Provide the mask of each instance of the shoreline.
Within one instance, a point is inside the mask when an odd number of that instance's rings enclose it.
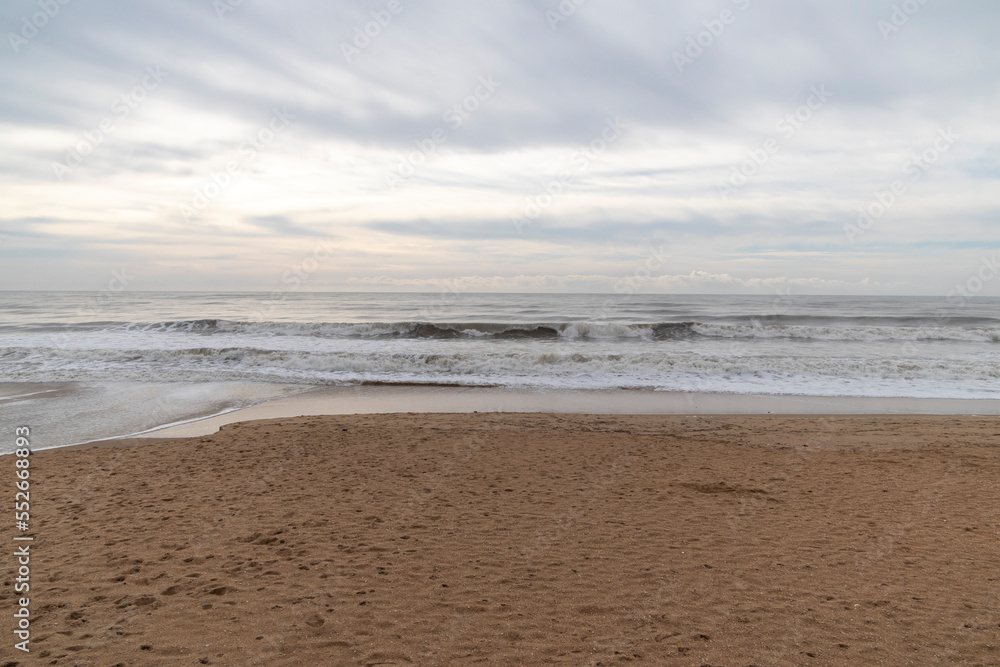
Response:
[[[343,386],[245,385],[137,385],[143,392],[130,406],[136,416],[144,414],[139,407],[151,401],[152,410],[141,421],[113,421],[120,417],[119,404],[133,393],[129,385],[92,385],[65,383],[0,383],[0,395],[10,420],[49,437],[35,447],[39,451],[124,439],[179,438],[209,435],[228,424],[255,420],[326,415],[426,413],[546,413],[604,415],[832,415],[901,414],[924,415],[1000,415],[1000,399],[888,398],[667,392],[630,389],[604,390],[563,390],[427,385],[357,385]],[[63,425],[65,411],[81,401],[89,401],[90,431],[99,437],[86,437],[86,428],[78,432],[85,437],[60,441],[53,429]],[[224,395],[232,395],[249,404],[230,404]],[[181,395],[186,402],[175,404],[171,396]]]
[[[549,390],[409,385],[321,387],[320,388],[207,417],[192,419],[179,425],[162,427],[127,437],[183,438],[213,434],[224,425],[248,421],[307,416],[363,414],[440,413],[453,414],[482,412],[605,415],[875,415],[1000,415],[1000,400],[970,399],[883,398],[664,392],[641,390]]]

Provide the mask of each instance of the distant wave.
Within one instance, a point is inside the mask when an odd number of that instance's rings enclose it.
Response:
[[[772,339],[789,339],[839,341],[958,341],[1000,343],[1000,321],[989,318],[968,318],[949,320],[946,326],[935,320],[918,320],[904,317],[895,322],[888,318],[866,318],[879,323],[872,323],[860,318],[804,317],[774,317],[768,318],[731,318],[729,322],[693,321],[626,324],[600,322],[496,323],[470,322],[445,323],[437,322],[318,323],[308,322],[259,322],[207,319],[138,323],[92,323],[73,326],[75,331],[120,331],[149,333],[236,334],[271,336],[306,336],[335,338],[436,339],[591,339],[614,340],[636,339],[666,341],[695,338]]]

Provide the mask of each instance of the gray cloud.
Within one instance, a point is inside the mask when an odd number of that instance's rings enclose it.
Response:
[[[491,74],[503,83],[502,93],[483,110],[473,126],[453,137],[454,143],[487,149],[536,143],[582,141],[609,115],[621,114],[637,122],[677,127],[739,128],[742,109],[763,101],[792,106],[809,86],[824,82],[837,92],[839,103],[876,108],[919,101],[941,118],[979,96],[1000,71],[1000,53],[992,45],[1000,7],[987,1],[962,3],[961,7],[929,3],[888,41],[883,40],[875,22],[892,14],[892,2],[799,3],[754,0],[744,12],[731,2],[614,4],[590,0],[553,33],[543,14],[559,3],[525,1],[484,5],[456,2],[402,3],[404,9],[352,63],[346,62],[339,49],[385,2],[323,4],[299,0],[276,7],[245,2],[220,21],[210,2],[191,0],[167,4],[150,0],[123,4],[94,0],[69,3],[16,55],[6,48],[0,83],[0,112],[6,121],[83,126],[120,91],[127,90],[148,64],[175,63],[169,93],[187,102],[250,119],[273,104],[298,108],[301,122],[317,133],[402,146],[442,122],[443,110],[469,93],[480,75]],[[683,74],[678,72],[671,57],[727,7],[737,19]],[[35,3],[19,0],[5,4],[0,19],[14,33],[21,17],[39,11]],[[406,102],[405,108],[391,104],[392,97]]]
[[[221,17],[210,0],[70,1],[29,39],[19,41],[24,19],[41,11],[36,1],[12,0],[0,8],[5,38],[0,47],[0,172],[7,184],[4,257],[73,252],[63,238],[72,224],[81,258],[104,244],[132,245],[135,257],[156,257],[155,247],[173,247],[179,235],[210,239],[280,240],[291,254],[296,240],[338,229],[369,235],[387,247],[366,249],[392,258],[421,242],[456,256],[411,258],[410,265],[448,267],[459,256],[472,261],[477,243],[510,244],[502,254],[516,255],[514,244],[533,243],[532,260],[575,262],[582,276],[594,247],[675,241],[710,265],[737,254],[779,264],[772,251],[852,254],[847,281],[860,282],[873,253],[913,253],[920,244],[970,253],[996,242],[1000,140],[992,119],[1000,93],[1000,52],[995,45],[1000,6],[996,2],[927,3],[886,38],[878,21],[892,21],[894,0],[790,3],[767,0],[617,3],[589,0],[552,28],[558,0],[514,0],[502,3],[399,0],[402,12],[388,15],[388,1],[243,3]],[[841,228],[896,178],[906,154],[922,150],[938,128],[955,124],[963,139],[855,245],[847,243]],[[295,116],[292,130],[249,162],[194,227],[179,227],[175,210],[237,154],[245,127],[265,127],[272,109],[287,107]],[[509,221],[612,116],[628,119],[629,134],[574,179],[560,203],[519,236]],[[796,110],[817,85],[826,85],[835,97],[728,201],[720,203],[715,188],[775,130],[775,120]],[[115,114],[115,102],[141,84],[151,65],[169,73],[70,174],[59,181],[52,169],[87,133]],[[394,193],[384,191],[382,173],[437,128],[448,136],[439,153]],[[484,76],[500,86],[455,128],[445,112],[472,95]],[[713,26],[724,10],[735,18],[679,72],[674,58]],[[342,51],[376,12],[392,19],[348,60]],[[795,270],[807,281],[811,262],[801,258]],[[182,260],[164,254],[162,262],[176,267]],[[541,156],[527,167],[519,154]]]

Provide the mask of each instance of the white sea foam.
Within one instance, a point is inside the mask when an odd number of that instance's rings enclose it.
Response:
[[[949,397],[968,396],[991,397],[1000,395],[1000,353],[976,358],[921,357],[918,353],[872,348],[863,356],[829,355],[831,344],[821,348],[809,345],[797,350],[782,349],[771,341],[749,350],[737,341],[709,346],[688,343],[681,346],[641,340],[630,346],[614,341],[489,340],[485,339],[381,341],[345,340],[284,341],[283,346],[238,346],[232,337],[219,347],[182,345],[207,340],[173,339],[171,349],[151,345],[160,341],[145,334],[146,347],[0,348],[8,379],[39,382],[41,378],[153,381],[243,380],[314,383],[411,382],[485,385],[596,388],[622,387],[689,390],[698,385],[706,391],[768,391],[774,393],[800,393],[869,395],[928,395],[927,387],[939,388]]]
[[[242,313],[259,312],[262,295],[149,295],[112,304],[116,309],[84,322],[73,316],[74,297],[68,293],[47,297],[11,297],[0,306],[0,380],[42,382],[58,380],[204,382],[214,380],[314,384],[405,382],[523,387],[608,388],[614,387],[819,395],[969,397],[997,397],[1000,382],[1000,299],[946,313],[940,301],[925,299],[789,298],[776,311],[773,297],[613,297],[594,295],[466,295],[452,303],[437,295],[298,295],[278,304],[269,321],[255,321]]]

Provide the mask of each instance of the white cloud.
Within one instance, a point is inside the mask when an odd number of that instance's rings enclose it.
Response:
[[[992,118],[1000,100],[994,84],[1000,57],[992,32],[1000,7],[992,2],[930,4],[887,43],[875,26],[889,6],[860,0],[788,8],[787,3],[756,1],[681,75],[670,55],[716,13],[685,2],[587,3],[553,33],[543,13],[558,3],[523,0],[481,6],[434,1],[408,5],[352,64],[345,61],[338,45],[371,17],[358,3],[293,0],[280,6],[244,3],[221,22],[209,3],[93,0],[69,5],[17,54],[7,52],[0,70],[0,214],[0,287],[19,288],[26,272],[47,288],[85,286],[121,262],[146,268],[145,288],[264,289],[295,258],[301,235],[340,236],[351,253],[316,284],[384,289],[380,274],[406,290],[456,275],[490,290],[611,290],[651,245],[667,243],[673,255],[671,274],[650,282],[649,289],[668,291],[793,289],[814,292],[892,291],[937,294],[976,265],[980,251],[998,246],[1000,132]],[[949,125],[962,137],[856,244],[850,244],[842,229],[902,172],[905,161]],[[108,115],[111,102],[136,86],[148,66],[160,63],[171,74],[62,182],[52,175],[52,163]],[[275,107],[294,112],[294,124],[255,156],[194,222],[181,220],[178,207],[237,155],[247,135],[264,125]],[[800,108],[815,85],[834,93],[732,196],[722,200],[716,186],[778,130],[777,121]],[[385,175],[439,128],[447,137],[396,191],[386,189]],[[629,130],[584,169],[574,168],[580,147],[598,137],[607,118],[623,117]],[[567,168],[573,176],[537,219],[517,233],[510,220]],[[444,117],[449,106],[468,97],[485,75],[503,84],[456,128]],[[0,7],[0,17],[12,26],[38,6],[29,0],[15,0]],[[262,227],[254,219],[282,220]]]
[[[896,290],[900,284],[879,284],[866,279],[854,282],[847,281],[780,277],[743,279],[726,274],[693,271],[688,274],[648,276],[640,272],[624,275],[560,275],[466,276],[445,279],[431,278],[394,278],[386,276],[347,279],[345,287],[369,289],[376,291],[406,291],[429,292],[433,291],[519,293],[562,291],[582,293],[588,292],[626,295],[642,293],[744,293],[767,294],[776,293],[817,294],[829,293],[850,294],[867,294]]]

